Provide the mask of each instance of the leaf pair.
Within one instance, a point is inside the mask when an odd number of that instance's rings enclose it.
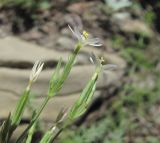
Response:
[[[20,99],[17,104],[16,107],[16,108],[12,116],[11,117],[12,125],[14,125],[18,126],[21,120],[22,116],[24,112],[24,110],[28,101],[30,92],[31,91],[25,90],[23,94],[20,98]]]
[[[61,77],[61,75],[60,71],[62,63],[62,59],[60,59],[52,76],[49,84],[48,95],[51,97],[55,95],[60,89],[60,86],[59,81]]]
[[[64,71],[59,71],[61,70],[62,60],[63,59],[60,59],[52,76],[49,84],[48,95],[51,97],[55,96],[55,94],[57,94],[59,92],[68,76],[75,62],[75,59],[79,51],[80,47],[79,43],[76,47],[75,51],[70,55],[68,61],[65,66],[63,70]]]
[[[69,114],[70,119],[74,120],[75,119],[82,115],[87,109],[87,108],[89,105],[91,101],[95,91],[96,87],[96,83],[98,76],[99,75],[95,72],[92,77],[91,79],[86,86],[82,92],[79,98],[73,106]]]

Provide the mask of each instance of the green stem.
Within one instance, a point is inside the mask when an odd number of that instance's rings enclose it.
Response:
[[[49,96],[47,96],[42,104],[37,112],[35,116],[35,118],[33,118],[33,121],[38,119],[39,116],[48,102],[51,97]],[[32,122],[32,121],[31,120],[31,122]]]
[[[37,122],[35,122],[29,130],[28,136],[26,142],[27,143],[31,143],[33,135],[35,131],[36,125]]]
[[[55,140],[63,130],[65,128],[60,128],[62,129],[59,129],[52,139],[51,142],[54,142]]]
[[[22,140],[23,142],[23,140],[27,134],[28,132],[28,131],[37,120],[44,108],[48,102],[50,98],[51,97],[47,96],[42,104],[38,110],[35,116],[31,121],[31,122],[28,126],[24,131],[21,136],[17,139],[16,143],[21,143]]]
[[[63,127],[60,128],[53,137],[51,141],[52,142],[54,142],[57,137],[59,136],[62,131],[70,126],[70,125],[75,121],[68,118],[65,122],[65,125],[64,123]]]

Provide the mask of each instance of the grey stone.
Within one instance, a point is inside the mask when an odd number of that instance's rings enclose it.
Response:
[[[58,46],[57,50],[60,49],[69,50],[73,50],[73,49],[75,45],[75,43],[72,39],[65,36],[60,37],[57,41],[57,48]]]
[[[60,57],[63,57],[63,60],[67,60],[67,55],[59,52],[38,46],[34,44],[32,44],[22,40],[15,37],[5,37],[7,38],[0,39],[0,45],[1,49],[0,56],[0,64],[1,64],[5,62],[26,62],[33,63],[37,60],[48,61],[58,61]]]

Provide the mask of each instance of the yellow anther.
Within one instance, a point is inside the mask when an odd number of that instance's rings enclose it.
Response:
[[[85,31],[83,31],[83,35],[85,39],[88,39],[89,35],[89,33]]]
[[[103,57],[101,57],[100,60],[101,63],[104,63],[105,62]]]

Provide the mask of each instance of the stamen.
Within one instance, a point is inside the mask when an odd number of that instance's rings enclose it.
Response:
[[[85,31],[83,31],[83,35],[85,39],[88,39],[89,37],[89,33]]]
[[[103,64],[105,62],[103,57],[100,58],[100,63]]]

